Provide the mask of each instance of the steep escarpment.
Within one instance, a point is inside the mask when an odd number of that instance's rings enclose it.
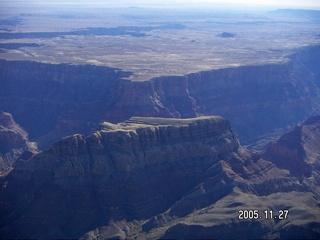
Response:
[[[26,62],[13,62],[1,61],[1,78],[0,107],[4,110],[12,113],[18,123],[28,131],[32,139],[37,139],[40,149],[47,149],[56,141],[67,135],[78,133],[87,134],[98,126],[100,122],[107,121],[115,123],[126,120],[133,116],[149,116],[177,118],[197,117],[203,115],[220,115],[230,120],[242,141],[249,142],[277,129],[293,126],[311,116],[319,113],[320,109],[319,71],[317,67],[320,63],[318,58],[319,46],[315,46],[299,50],[296,54],[292,55],[287,63],[265,65],[261,66],[246,66],[199,72],[182,76],[163,76],[143,82],[136,82],[125,80],[130,74],[116,69],[92,66],[75,66],[63,64],[56,65]]]
[[[287,63],[258,66],[248,66],[200,72],[182,76],[168,76],[156,78],[146,82],[125,82],[115,86],[113,100],[116,104],[111,105],[106,112],[105,118],[111,121],[117,121],[118,116],[122,120],[134,115],[147,116],[159,116],[163,115],[174,117],[194,117],[202,115],[220,115],[231,120],[237,133],[243,141],[249,141],[274,131],[276,129],[295,125],[300,121],[318,113],[320,109],[319,71],[317,67],[320,63],[317,57],[320,47],[309,47],[293,55]],[[138,92],[134,86],[139,86]]]
[[[55,126],[57,121],[65,114],[64,123],[70,123],[64,125],[64,134],[68,134],[68,129],[72,129],[72,132],[78,129],[81,132],[88,132],[88,129],[92,130],[98,126],[98,122],[100,118],[99,114],[96,110],[102,100],[108,99],[109,93],[118,79],[130,75],[129,73],[110,68],[87,65],[47,64],[35,62],[21,61],[12,61],[0,60],[0,77],[1,81],[0,98],[0,108],[13,114],[16,121],[24,127],[32,140],[36,139],[52,130]],[[70,111],[78,121],[67,122]],[[95,126],[91,129],[91,125]]]
[[[28,158],[32,156],[37,150],[35,146],[28,140],[28,135],[13,119],[10,113],[0,111],[0,172],[11,168],[15,161],[18,157],[23,158]]]
[[[197,73],[185,76],[183,83],[175,86],[182,86],[180,92],[184,91],[187,97],[183,98],[181,93],[177,99],[171,92],[170,79],[161,78],[155,81],[155,85],[159,84],[161,87],[159,91],[166,91],[164,100],[169,98],[174,107],[179,106],[179,109],[193,109],[184,116],[204,114],[215,115],[221,115],[233,122],[235,128],[241,139],[246,140],[272,132],[276,128],[281,128],[291,125],[316,113],[320,110],[319,89],[316,85],[316,81],[313,77],[312,73],[307,71],[305,67],[293,61],[286,64],[280,65],[274,65],[243,67],[204,72]]]
[[[315,47],[306,48],[302,51],[299,51],[292,55],[291,59],[292,59],[297,62],[298,65],[299,63],[311,72],[314,77],[315,80],[318,87],[320,86],[320,71],[318,57],[320,53],[320,47],[315,46]]]

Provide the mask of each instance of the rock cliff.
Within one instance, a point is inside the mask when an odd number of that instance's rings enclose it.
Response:
[[[17,162],[15,168],[8,177],[2,180],[4,185],[1,189],[1,227],[4,236],[13,237],[61,237],[79,237],[84,230],[89,230],[113,218],[139,219],[149,217],[164,210],[191,187],[195,185],[201,178],[201,174],[222,156],[236,150],[239,146],[238,139],[231,129],[230,123],[220,117],[203,117],[198,119],[190,119],[182,120],[174,119],[132,118],[126,122],[118,124],[105,123],[101,125],[100,129],[87,137],[78,134],[62,140],[56,143],[48,150],[26,161],[22,160]],[[38,227],[44,223],[44,228]],[[20,231],[11,231],[18,228]],[[49,225],[51,230],[48,232]]]
[[[135,82],[125,81],[115,85],[113,96],[113,102],[105,113],[105,119],[115,122],[137,115],[142,116],[187,117],[194,117],[204,115],[220,115],[230,120],[239,136],[245,142],[269,133],[278,128],[284,128],[288,126],[294,126],[299,122],[318,113],[320,109],[319,71],[317,67],[320,61],[316,59],[320,47],[313,47],[292,55],[289,62],[277,65],[249,66],[200,72],[182,76],[166,76],[152,79],[145,82]]]
[[[2,235],[6,238],[85,238],[93,239],[106,238],[152,239],[189,236],[197,238],[219,237],[223,238],[239,236],[245,238],[243,231],[258,238],[269,237],[297,237],[296,231],[315,238],[319,237],[319,215],[316,211],[319,205],[311,186],[301,182],[286,169],[280,170],[272,162],[262,159],[259,154],[240,147],[237,136],[232,130],[230,122],[221,117],[208,117],[188,119],[175,119],[135,117],[117,124],[105,122],[98,129],[87,137],[77,134],[66,138],[56,143],[48,150],[38,154],[27,160],[19,160],[9,174],[0,178],[0,227]],[[238,210],[252,208],[263,210],[272,209],[276,211],[284,208],[290,210],[290,219],[283,221],[266,219],[245,221],[238,219]],[[297,203],[291,199],[301,199]],[[298,219],[304,219],[302,223]]]
[[[165,212],[142,224],[142,227],[131,227],[137,231],[133,234],[140,234],[146,239],[155,238],[186,238],[197,239],[214,237],[220,239],[232,238],[243,239],[251,238],[314,239],[320,236],[320,206],[319,202],[320,192],[320,151],[320,117],[316,116],[309,119],[291,131],[285,134],[278,140],[270,144],[267,150],[262,156],[263,160],[254,161],[247,165],[243,160],[241,166],[245,165],[246,171],[232,171],[237,173],[231,185],[229,181],[225,187],[232,185],[236,186],[224,197],[207,205],[203,205],[203,196],[211,194],[208,190],[209,184],[203,184],[191,191],[181,200],[177,202]],[[241,209],[256,209],[260,210],[271,209],[279,209],[287,208],[291,217],[288,221],[264,219],[264,221],[235,221],[234,214]],[[263,171],[256,179],[249,169],[259,169],[254,166],[260,161],[267,163],[274,163],[278,168],[278,180],[270,180],[258,187],[261,183],[261,178],[269,178],[267,168],[262,166]],[[248,183],[251,179],[254,187],[249,191],[244,191],[243,185],[238,183],[243,175]],[[173,212],[180,204],[185,213],[177,219]],[[280,169],[288,171],[292,179],[286,182],[283,173]],[[188,212],[188,207],[193,204],[203,207],[193,207]],[[101,228],[99,233],[103,236],[108,234]],[[92,239],[92,231],[84,237]],[[214,199],[215,193],[206,201]],[[115,234],[120,236],[120,230]],[[275,171],[270,168],[270,172]],[[270,189],[271,185],[275,189]],[[229,160],[229,164],[233,162]]]
[[[12,167],[17,158],[27,158],[32,156],[37,150],[36,146],[29,142],[27,133],[14,121],[10,113],[0,111],[0,172],[7,170]]]
[[[131,74],[115,69],[87,65],[81,66],[62,64],[57,65],[22,61],[0,61],[0,79],[2,88],[0,90],[0,108],[13,114],[17,122],[27,130],[32,140],[37,140],[41,149],[47,149],[56,141],[67,135],[78,133],[88,134],[104,121],[116,123],[126,120],[133,116],[147,116],[179,118],[197,117],[203,115],[220,115],[230,120],[242,141],[246,142],[269,133],[279,128],[293,126],[311,116],[318,114],[320,110],[319,71],[319,46],[313,46],[298,51],[290,57],[287,63],[258,66],[249,66],[199,72],[182,76],[167,76],[156,78],[143,82],[135,82],[124,79]]]
[[[284,239],[318,239],[320,235],[319,181],[320,159],[318,153],[320,139],[319,130],[319,116],[310,119],[293,131],[286,134],[276,143],[271,144],[263,156],[240,147],[228,156],[219,160],[207,170],[198,184],[187,192],[178,200],[162,213],[143,221],[129,221],[125,219],[109,221],[106,225],[97,228],[85,234],[82,239],[116,238],[145,239],[244,239],[252,238],[265,239],[271,238]],[[259,211],[259,219],[239,219],[239,210],[255,210]],[[288,210],[288,219],[280,219],[278,213],[283,210]],[[275,213],[272,218],[265,217],[265,211]],[[305,164],[309,164],[309,173],[304,172],[305,167],[300,167]],[[282,149],[282,155],[275,149]],[[297,172],[304,174],[302,178]],[[297,155],[304,156],[298,158]]]
[[[129,75],[129,73],[121,71],[118,69],[88,65],[48,64],[36,62],[22,61],[10,61],[0,60],[0,77],[1,81],[0,98],[0,108],[12,114],[17,122],[28,132],[31,140],[35,140],[51,131],[60,119],[62,123],[58,126],[57,132],[63,136],[76,132],[87,133],[99,126],[100,112],[95,110],[101,106],[100,101],[108,99],[109,93],[118,79]],[[70,112],[72,112],[73,119],[70,121]]]
[[[292,131],[283,135],[280,139],[275,142],[270,144],[263,158],[270,160],[280,168],[289,170],[291,174],[299,178],[301,182],[302,182],[308,186],[311,186],[315,194],[320,198],[320,125],[320,117],[316,116],[309,119],[302,124],[298,126]]]

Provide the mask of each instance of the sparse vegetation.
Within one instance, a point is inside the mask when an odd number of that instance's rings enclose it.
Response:
[[[25,46],[18,49],[8,49],[0,52],[0,58],[39,61],[43,62],[104,65],[134,72],[130,79],[135,80],[147,80],[154,77],[169,75],[182,75],[203,70],[223,68],[241,65],[275,63],[286,61],[286,56],[296,48],[320,42],[318,35],[320,26],[316,20],[312,21],[301,18],[282,17],[274,13],[258,13],[252,12],[245,14],[241,13],[227,14],[218,10],[187,11],[135,9],[92,9],[77,8],[64,13],[59,8],[48,13],[39,14],[37,9],[29,10],[30,14],[20,15],[20,8],[8,16],[4,15],[2,20],[3,28],[11,31],[0,31],[1,44],[37,44],[42,47]],[[225,34],[232,33],[232,37],[220,37],[221,32]],[[11,25],[7,19],[20,19]]]

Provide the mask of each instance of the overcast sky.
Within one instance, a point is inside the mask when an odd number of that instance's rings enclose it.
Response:
[[[270,5],[293,8],[301,7],[306,8],[315,8],[320,9],[320,0],[195,0],[131,0],[93,0],[89,1],[85,0],[0,0],[0,8],[2,4],[31,4],[66,4],[70,5],[79,4],[87,4],[90,6],[96,6],[100,5],[112,7],[124,7],[128,6],[147,7],[184,7],[191,6],[196,7],[212,5],[217,4],[238,4],[256,6]]]

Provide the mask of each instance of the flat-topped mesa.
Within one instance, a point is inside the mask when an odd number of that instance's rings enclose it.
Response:
[[[62,140],[53,145],[53,147],[27,162],[19,162],[16,167],[16,170],[43,170],[53,172],[55,178],[75,176],[102,175],[109,175],[115,171],[126,172],[131,172],[136,169],[155,164],[185,160],[198,159],[214,159],[219,155],[229,153],[235,151],[239,146],[239,142],[237,137],[232,131],[230,122],[220,117],[214,116],[189,119],[172,119],[140,117],[134,117],[125,122],[117,124],[103,123],[97,131],[87,137],[77,134]]]
[[[102,128],[100,132],[105,147],[108,148],[111,155],[117,156],[121,155],[120,159],[128,158],[129,159],[135,159],[130,166],[142,166],[146,164],[150,164],[187,159],[209,157],[215,157],[220,154],[233,151],[238,148],[239,144],[236,135],[232,132],[230,122],[220,117],[205,117],[186,119],[145,118],[134,117],[127,121],[116,125],[120,129],[113,130]],[[107,140],[112,138],[112,142]]]

